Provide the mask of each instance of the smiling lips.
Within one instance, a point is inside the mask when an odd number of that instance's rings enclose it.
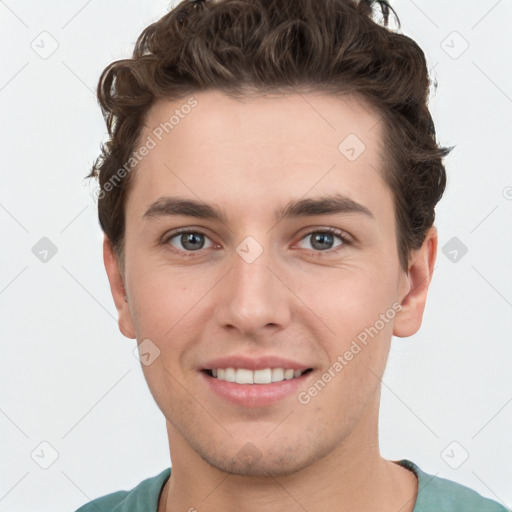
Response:
[[[297,394],[299,388],[312,378],[314,368],[295,361],[276,356],[249,357],[245,355],[233,355],[219,358],[209,361],[200,368],[205,383],[215,394],[223,399],[240,406],[252,408],[265,407],[275,404],[281,400]]]

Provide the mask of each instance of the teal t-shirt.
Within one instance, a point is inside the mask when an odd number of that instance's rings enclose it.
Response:
[[[418,466],[409,460],[404,459],[396,462],[413,471],[418,479],[418,493],[413,512],[512,512],[495,501],[483,497],[475,491],[458,483],[423,472]],[[159,474],[143,481],[130,491],[119,491],[99,498],[79,508],[76,512],[157,512],[159,496],[162,488],[170,476],[171,468],[167,468]]]

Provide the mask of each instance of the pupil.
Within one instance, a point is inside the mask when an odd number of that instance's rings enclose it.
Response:
[[[183,235],[184,241],[184,243],[182,238],[182,243],[185,248],[190,249],[194,249],[201,248],[202,244],[200,238],[202,235],[197,234],[193,233],[188,233],[190,234]],[[191,244],[188,248],[186,245],[190,243]]]
[[[326,239],[329,246],[332,242],[332,235],[327,233],[319,233],[314,236],[313,237],[313,247],[314,247],[318,249],[325,249],[330,247],[328,247],[322,246],[322,243],[326,244]],[[315,245],[318,240],[321,244],[317,247],[315,247]]]

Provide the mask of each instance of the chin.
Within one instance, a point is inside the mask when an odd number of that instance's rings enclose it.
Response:
[[[307,460],[301,460],[286,458],[282,458],[274,460],[262,459],[255,462],[240,460],[236,458],[229,459],[215,456],[211,457],[202,457],[207,463],[219,470],[228,474],[246,477],[273,477],[289,475],[301,470],[310,464]]]
[[[215,468],[228,474],[249,477],[273,477],[290,475],[310,466],[316,461],[329,453],[328,447],[320,451],[319,447],[311,445],[306,449],[300,443],[294,446],[271,446],[259,449],[252,442],[247,442],[241,449],[232,452],[227,448],[213,451],[209,448],[206,452],[196,451],[203,460]]]

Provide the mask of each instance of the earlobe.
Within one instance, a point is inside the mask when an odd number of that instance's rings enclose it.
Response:
[[[419,249],[413,251],[410,259],[408,272],[404,279],[406,279],[408,285],[401,302],[402,308],[395,318],[393,335],[399,337],[407,337],[416,333],[419,329],[421,325],[429,287],[432,277],[436,259],[438,239],[437,231],[435,227],[431,227],[426,234],[425,239],[422,245]]]
[[[105,234],[103,244],[103,256],[106,272],[109,280],[111,291],[118,314],[118,323],[120,331],[125,337],[132,339],[136,339],[135,331],[127,299],[127,294],[118,262],[111,243]]]

